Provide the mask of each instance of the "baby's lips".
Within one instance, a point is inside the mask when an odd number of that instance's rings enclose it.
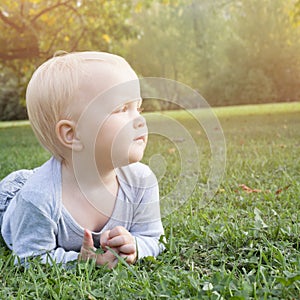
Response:
[[[146,142],[146,135],[141,135],[143,136],[140,136],[134,139],[134,141],[138,141],[141,140],[145,142]]]
[[[147,140],[148,135],[148,131],[147,126],[146,128],[142,128],[144,129],[138,131],[136,136],[134,139],[134,141],[143,140],[145,143]]]

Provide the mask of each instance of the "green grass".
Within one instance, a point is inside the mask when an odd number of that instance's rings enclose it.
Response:
[[[163,113],[170,118],[176,118],[191,134],[197,143],[200,158],[198,179],[194,191],[180,208],[163,218],[167,238],[166,251],[156,259],[145,259],[133,266],[128,267],[122,262],[112,271],[89,264],[80,264],[67,270],[58,265],[46,266],[34,261],[28,269],[13,265],[12,256],[5,246],[0,247],[0,299],[168,299],[299,299],[300,291],[300,109],[300,103],[287,104],[217,108],[215,112],[219,118],[226,138],[227,154],[226,173],[214,197],[203,202],[206,181],[210,164],[210,148],[205,134],[188,115],[182,112]],[[0,141],[1,147],[0,178],[17,168],[31,168],[37,166],[50,156],[39,147],[28,126],[8,127],[0,123]],[[159,179],[162,199],[175,189],[176,183],[182,179],[180,161],[185,152],[168,139],[152,134],[144,159],[147,164],[158,153],[161,162],[166,162],[165,168],[159,169],[163,164],[153,164],[155,171],[162,175]],[[164,118],[149,117],[149,128],[153,125],[165,126]],[[241,188],[242,183],[251,188],[252,192],[248,193]],[[202,114],[195,110],[194,114]]]

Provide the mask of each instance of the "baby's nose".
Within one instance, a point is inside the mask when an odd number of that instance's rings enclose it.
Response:
[[[140,115],[139,117],[135,118],[133,122],[135,123],[133,124],[135,129],[137,129],[145,126],[146,125],[146,121],[144,117]]]

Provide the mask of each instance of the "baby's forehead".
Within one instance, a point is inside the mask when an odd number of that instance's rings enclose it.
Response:
[[[118,85],[134,80],[139,80],[136,74],[127,62],[122,58],[115,55],[105,54],[90,53],[82,56],[82,62],[83,66],[79,75],[79,93],[83,93],[88,95],[90,99],[107,90]]]
[[[105,77],[105,78],[110,76],[115,77],[120,77],[120,74],[125,79],[131,80],[137,78],[136,74],[126,60],[120,56],[108,53],[100,52],[84,52],[80,54],[81,58],[84,65],[88,73],[99,75]]]
[[[107,105],[106,111],[111,111],[123,103],[127,103],[132,101],[141,100],[140,91],[139,80],[136,74],[127,62],[122,58],[115,55],[104,53],[82,53],[81,58],[82,66],[79,77],[79,83],[77,93],[78,104],[81,103],[84,107],[87,105],[91,105],[91,102],[96,102],[93,105],[95,108],[101,106],[104,111]]]

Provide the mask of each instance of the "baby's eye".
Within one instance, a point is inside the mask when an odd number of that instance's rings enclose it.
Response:
[[[141,113],[144,111],[144,108],[140,107],[138,107],[137,110],[140,114]]]
[[[121,112],[126,112],[128,109],[128,105],[123,105],[121,108]]]
[[[128,110],[128,105],[123,105],[119,107],[114,111],[114,113],[118,113],[125,112]]]

